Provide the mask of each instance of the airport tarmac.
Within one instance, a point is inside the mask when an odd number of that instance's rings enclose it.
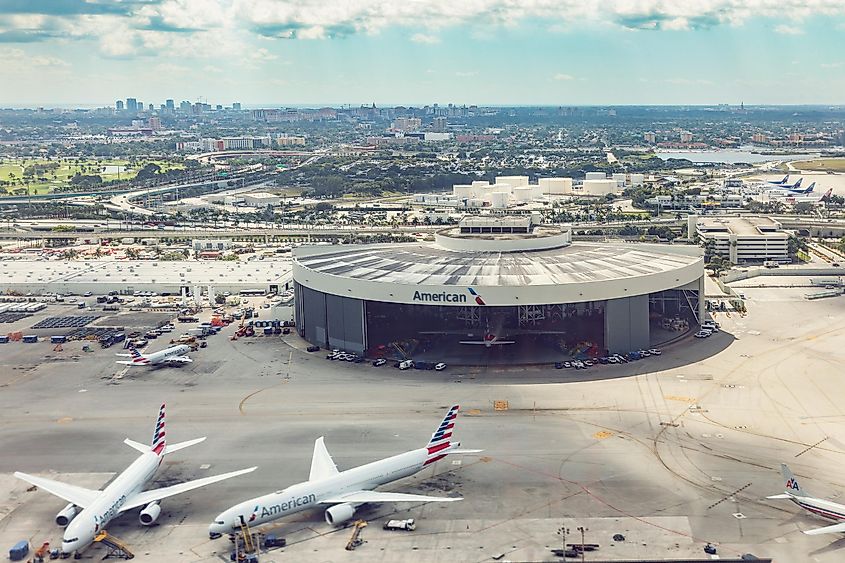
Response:
[[[413,477],[387,486],[385,490],[465,497],[460,503],[366,506],[359,514],[372,522],[362,535],[366,543],[353,552],[344,551],[351,529],[332,530],[324,521],[322,511],[305,512],[278,522],[275,531],[288,539],[288,547],[262,555],[261,561],[492,561],[551,561],[562,540],[556,531],[563,525],[571,531],[566,543],[580,542],[579,526],[587,527],[586,541],[602,546],[586,560],[649,557],[706,557],[702,549],[707,541],[717,545],[722,558],[748,553],[785,562],[841,562],[845,541],[838,536],[805,536],[799,531],[826,525],[787,502],[764,499],[783,490],[778,464],[787,461],[812,494],[836,500],[845,490],[841,468],[845,451],[842,366],[844,357],[845,297],[806,302],[801,288],[746,288],[748,315],[716,315],[724,330],[705,340],[687,339],[666,349],[662,356],[620,366],[598,366],[584,372],[551,368],[450,368],[442,373],[328,361],[323,353],[306,354],[297,336],[230,340],[231,326],[193,355],[194,363],[178,368],[118,369],[112,348],[83,354],[81,342],[69,343],[58,353],[48,343],[0,345],[0,547],[6,549],[21,539],[58,544],[62,535],[53,518],[66,503],[10,476],[17,470],[49,476],[85,486],[100,486],[135,459],[136,452],[121,443],[125,437],[147,443],[160,402],[168,403],[168,440],[173,442],[208,435],[206,442],[167,457],[154,484],[160,486],[258,464],[256,472],[165,500],[157,527],[141,527],[135,509],[110,523],[109,531],[132,547],[138,561],[228,561],[228,539],[208,540],[206,528],[216,514],[236,503],[307,479],[314,440],[322,435],[340,470],[424,445],[449,404],[462,404],[454,436],[467,448],[484,448],[481,454],[447,458]],[[388,516],[417,518],[416,532],[386,532],[380,526]],[[106,550],[95,546],[85,556],[101,559]],[[494,410],[494,401],[507,401],[507,410]],[[625,542],[613,542],[615,532],[625,535]]]

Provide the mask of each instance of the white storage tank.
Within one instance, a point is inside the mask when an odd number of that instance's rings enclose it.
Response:
[[[639,186],[643,185],[645,177],[644,174],[638,173],[631,173],[630,176],[630,181],[632,186]]]
[[[484,206],[484,202],[483,199],[477,198],[467,199],[467,207],[475,208],[479,208]]]
[[[472,185],[462,184],[453,185],[453,195],[459,199],[468,199],[474,197],[474,190]]]
[[[533,190],[534,186],[521,186],[513,188],[512,193],[516,202],[528,202],[532,200]]]
[[[508,192],[496,191],[491,193],[490,201],[492,207],[497,208],[503,208],[507,207],[509,196]]]
[[[617,187],[624,188],[624,187],[626,183],[626,174],[624,173],[613,173],[612,175],[612,179],[616,181]]]
[[[603,179],[589,180],[590,179],[584,181],[583,186],[583,194],[586,195],[602,196],[613,193],[617,190],[617,185],[615,180],[611,179]]]
[[[506,183],[497,183],[489,188],[491,192],[504,192],[508,194],[512,194],[514,186],[510,184]]]
[[[513,187],[521,186],[525,186],[529,185],[529,176],[497,176],[495,179],[495,183],[498,187],[499,184],[509,184]]]
[[[572,178],[567,177],[563,178],[540,178],[538,181],[539,188],[543,195],[564,195],[572,193]]]
[[[585,178],[585,180],[602,180],[607,179],[607,175],[603,172],[587,172]]]

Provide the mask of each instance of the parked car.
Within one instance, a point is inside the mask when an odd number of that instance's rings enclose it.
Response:
[[[562,361],[563,368],[568,369],[572,367],[572,362],[570,361],[564,361],[563,363]]]
[[[694,337],[699,338],[706,338],[710,336],[711,336],[712,332],[705,330],[700,330],[694,334]]]
[[[401,370],[406,370],[411,368],[414,366],[414,362],[411,360],[405,360],[398,363],[398,368]]]
[[[311,345],[306,348],[307,353],[308,352],[316,352],[320,350],[320,347],[316,345]]]
[[[372,362],[373,367],[379,367],[385,365],[387,362],[387,360],[383,358],[379,358]]]
[[[662,351],[658,349],[649,349],[648,352],[653,356],[660,356],[662,353]]]
[[[442,371],[446,369],[447,368],[447,364],[442,362],[438,362],[440,363],[435,364],[434,369],[437,371]]]
[[[555,362],[554,366],[556,370],[557,369],[563,369],[564,366],[562,362]]]

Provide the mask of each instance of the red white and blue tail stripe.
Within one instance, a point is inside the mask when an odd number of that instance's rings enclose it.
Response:
[[[435,462],[445,457],[452,444],[451,439],[456,417],[460,408],[459,405],[454,405],[449,410],[438,428],[433,434],[427,446],[427,458],[423,465],[427,465]]]
[[[155,428],[151,445],[151,449],[156,455],[161,456],[166,448],[165,429],[165,404],[161,404],[159,413]]]
[[[148,362],[147,358],[133,346],[130,346],[129,349],[131,359],[133,363],[137,363],[142,364]]]

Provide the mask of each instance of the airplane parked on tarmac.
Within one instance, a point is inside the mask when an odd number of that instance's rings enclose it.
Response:
[[[131,357],[130,361],[117,361],[118,364],[133,366],[146,366],[170,363],[179,364],[191,363],[193,361],[186,354],[192,349],[188,346],[183,344],[181,345],[173,346],[160,351],[149,354],[143,354],[133,347],[129,348],[130,354],[115,354],[120,357]]]
[[[323,437],[316,439],[308,481],[293,485],[285,489],[243,502],[222,512],[209,527],[209,536],[213,539],[238,530],[244,525],[260,525],[320,505],[330,505],[325,511],[325,521],[331,525],[339,525],[353,517],[357,506],[367,503],[404,502],[444,502],[459,501],[463,498],[435,497],[423,495],[372,491],[377,487],[412,475],[450,454],[478,453],[482,450],[459,450],[460,443],[450,440],[459,408],[457,404],[451,407],[425,447],[410,451],[343,471],[338,470],[325,446]]]
[[[160,501],[171,496],[254,471],[256,467],[249,468],[148,491],[141,491],[152,478],[164,459],[165,455],[204,441],[205,437],[170,445],[165,444],[165,405],[161,404],[150,447],[127,438],[124,442],[142,454],[126,469],[116,477],[102,490],[94,490],[15,471],[15,476],[69,502],[56,516],[56,524],[66,527],[63,535],[61,552],[68,555],[81,551],[91,544],[98,533],[104,530],[110,521],[125,511],[143,506],[139,516],[141,525],[149,526],[155,523],[161,512]]]
[[[809,530],[802,533],[809,535],[816,535],[832,533],[845,533],[845,505],[822,499],[809,496],[802,488],[786,464],[781,464],[781,469],[785,485],[785,493],[766,497],[770,499],[786,499],[790,500],[802,508],[814,514],[839,523],[824,527]]]
[[[789,174],[787,174],[780,180],[772,180],[765,182],[768,184],[778,186],[783,186],[787,184],[789,178]]]

